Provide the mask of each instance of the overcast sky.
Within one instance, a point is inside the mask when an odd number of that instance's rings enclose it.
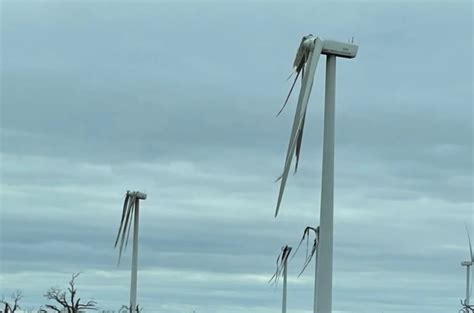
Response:
[[[117,251],[112,248],[119,223],[124,192],[128,189],[145,191],[150,197],[141,205],[139,301],[145,312],[174,313],[265,313],[280,310],[281,289],[267,285],[282,244],[296,245],[306,225],[318,225],[321,171],[322,125],[325,57],[321,58],[309,107],[299,173],[290,177],[278,219],[273,218],[278,187],[274,182],[283,166],[296,100],[294,96],[281,117],[275,117],[292,82],[286,82],[300,38],[308,33],[344,41],[353,36],[360,48],[356,60],[337,59],[334,269],[333,312],[380,313],[398,312],[437,313],[456,312],[465,289],[465,270],[459,263],[469,258],[464,222],[473,234],[473,7],[471,1],[407,2],[352,1],[331,3],[289,2],[117,2],[77,1],[73,2],[1,1],[1,195],[0,294],[8,295],[15,289],[23,290],[25,308],[45,304],[44,293],[51,286],[65,286],[72,272],[83,272],[78,281],[82,298],[94,298],[103,309],[116,309],[129,301],[130,249],[117,269]],[[304,251],[290,263],[288,306],[290,312],[303,313],[312,311],[313,265],[299,278]]]

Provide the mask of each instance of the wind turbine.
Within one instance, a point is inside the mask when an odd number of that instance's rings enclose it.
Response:
[[[315,228],[308,226],[307,226],[304,231],[302,237],[294,254],[293,255],[292,260],[298,251],[303,241],[306,239],[306,255],[304,264],[302,269],[298,275],[298,278],[304,272],[306,268],[312,260],[312,259],[314,255],[317,263],[318,254],[319,240],[319,226]],[[314,236],[313,245],[310,253],[308,255],[309,247],[309,243],[310,231],[314,232]]]
[[[283,283],[282,306],[282,313],[286,313],[287,307],[287,274],[288,258],[291,253],[292,248],[286,245],[281,248],[281,252],[278,257],[276,262],[277,266],[274,274],[268,282],[271,283],[277,284],[278,281],[283,274]]]
[[[130,305],[129,312],[140,312],[137,303],[137,278],[138,256],[138,244],[139,222],[139,201],[147,198],[147,194],[136,191],[127,191],[124,202],[121,220],[115,244],[115,248],[119,247],[119,254],[118,263],[120,264],[121,257],[124,250],[127,246],[131,228],[133,220],[133,240],[131,274]]]
[[[357,55],[358,46],[351,43],[344,43],[331,40],[324,40],[311,34],[302,38],[293,64],[297,75],[283,107],[285,106],[296,82],[301,72],[302,79],[301,86],[286,156],[283,172],[279,179],[281,180],[275,214],[275,218],[279,211],[294,153],[296,157],[296,172],[300,155],[306,112],[317,65],[321,54],[326,54],[326,75],[323,150],[322,177],[320,221],[320,230],[319,259],[316,264],[315,279],[315,285],[322,287],[315,289],[314,308],[314,313],[330,313],[332,309],[332,276],[333,254],[333,227],[334,163],[335,112],[335,91],[336,57],[353,58]]]
[[[469,244],[470,256],[470,261],[465,261],[461,263],[461,265],[466,267],[466,297],[464,301],[463,306],[470,308],[470,299],[471,287],[470,278],[471,274],[470,271],[471,267],[474,263],[474,257],[472,249],[472,246],[470,238],[469,232],[466,225],[466,231],[468,239]]]

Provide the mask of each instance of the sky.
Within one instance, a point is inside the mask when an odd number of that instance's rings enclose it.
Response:
[[[117,268],[118,251],[113,248],[126,189],[146,192],[149,198],[141,203],[139,263],[139,303],[146,312],[173,313],[268,313],[280,309],[281,288],[268,285],[281,245],[296,246],[305,227],[319,224],[325,57],[321,57],[310,101],[298,174],[290,175],[279,216],[273,218],[279,184],[273,183],[282,171],[296,99],[294,95],[281,117],[276,117],[292,81],[286,81],[301,37],[309,33],[346,42],[352,36],[360,51],[355,59],[337,59],[334,259],[333,312],[399,312],[436,313],[456,312],[465,289],[465,270],[459,263],[470,258],[464,224],[474,237],[473,192],[473,6],[471,1],[339,1],[333,2],[233,1],[121,2],[104,1],[1,1],[1,39],[0,294],[7,296],[17,289],[24,291],[24,309],[46,304],[43,295],[50,286],[65,287],[72,273],[81,272],[77,282],[81,298],[97,300],[101,309],[116,309],[129,302],[130,248]],[[304,248],[289,265],[288,310],[295,313],[312,313],[313,265],[300,278],[296,277],[304,261]]]

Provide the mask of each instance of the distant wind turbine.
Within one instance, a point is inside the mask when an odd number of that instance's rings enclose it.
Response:
[[[470,281],[471,272],[470,271],[472,266],[474,262],[474,258],[471,241],[469,233],[467,226],[466,227],[466,231],[468,239],[470,255],[470,259],[471,260],[462,262],[461,265],[466,267],[466,297],[463,304],[464,307],[471,308],[470,305],[470,296],[471,292],[472,284]]]
[[[312,228],[314,227],[307,226],[304,231],[302,237],[294,254],[293,255],[292,259],[294,258],[298,251],[303,241],[306,239],[306,252],[305,261],[302,269],[298,275],[298,278],[304,272],[306,268],[309,264],[314,256],[317,264],[317,251],[319,244],[319,226],[316,228]],[[310,232],[311,230],[314,234],[313,246],[312,247],[310,253],[308,253],[309,249],[309,242]]]
[[[124,250],[127,246],[133,220],[133,245],[131,273],[130,305],[129,312],[140,312],[137,303],[137,278],[138,256],[138,244],[139,222],[139,201],[147,198],[147,194],[136,191],[133,192],[127,191],[124,202],[121,220],[115,244],[115,248],[119,247],[119,254],[118,263],[120,264],[121,257]]]
[[[312,228],[314,227],[307,226],[304,231],[302,237],[294,254],[293,255],[292,259],[295,257],[302,243],[306,238],[306,254],[304,263],[302,269],[298,275],[298,277],[302,275],[305,270],[310,263],[314,255],[315,263],[315,271],[317,270],[318,262],[318,252],[320,239],[319,238],[319,233],[320,227]],[[310,232],[314,233],[314,238],[312,248],[309,254],[309,244]],[[316,299],[317,287],[317,279],[315,279],[314,286],[314,296]],[[316,301],[313,304],[313,310],[316,310]]]
[[[323,40],[310,34],[302,38],[293,65],[296,72],[296,77],[284,104],[282,110],[287,103],[297,79],[301,74],[301,86],[289,142],[283,172],[279,178],[281,181],[275,213],[275,218],[278,214],[294,153],[296,157],[295,171],[297,170],[300,154],[308,102],[310,96],[317,65],[321,54],[327,55],[326,64],[326,75],[325,100],[323,155],[320,221],[320,237],[319,258],[315,275],[315,285],[322,286],[317,290],[314,301],[315,305],[314,313],[332,313],[332,276],[333,254],[333,225],[334,161],[335,113],[335,105],[336,57],[353,58],[357,55],[358,46],[351,43],[345,43],[328,40]]]
[[[287,307],[287,277],[288,257],[290,256],[292,248],[287,245],[281,248],[281,252],[278,257],[276,263],[276,270],[274,274],[269,281],[271,283],[277,284],[281,276],[283,276],[283,282],[282,305],[282,313],[286,313]]]

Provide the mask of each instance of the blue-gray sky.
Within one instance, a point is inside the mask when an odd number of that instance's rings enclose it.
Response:
[[[295,103],[294,98],[280,118],[275,117],[290,86],[286,79],[301,37],[308,33],[344,41],[353,36],[360,47],[356,60],[338,60],[335,193],[334,312],[419,312],[442,313],[455,311],[464,292],[465,274],[459,263],[469,257],[464,222],[473,232],[473,40],[472,1],[325,2],[196,2],[1,1],[1,200],[0,293],[7,295],[16,288],[24,291],[26,307],[44,304],[43,293],[52,285],[64,286],[72,272],[83,271],[78,283],[82,296],[95,298],[103,309],[116,309],[129,300],[129,250],[120,268],[116,268],[117,252],[112,248],[120,217],[124,190],[139,189],[150,195],[141,207],[139,301],[147,312],[180,313],[188,312],[209,313],[274,312],[280,307],[280,290],[267,285],[282,244],[296,245],[305,226],[318,224],[324,77],[324,57],[319,67],[310,102],[299,173],[290,177],[279,218],[273,218],[278,185],[273,182],[282,169]],[[303,260],[301,255],[291,263],[288,307],[294,313],[312,312],[312,265],[306,274],[296,279]]]

